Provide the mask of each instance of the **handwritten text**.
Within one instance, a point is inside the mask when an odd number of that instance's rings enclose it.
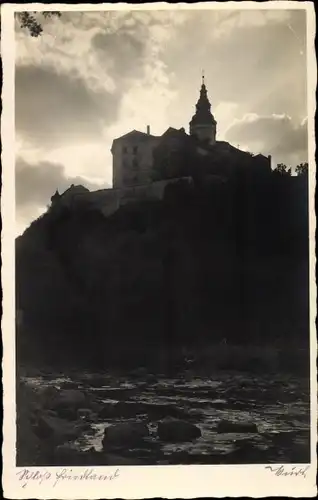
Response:
[[[118,478],[120,474],[119,469],[117,469],[113,472],[108,474],[100,474],[93,468],[89,469],[85,469],[83,473],[77,473],[73,472],[73,469],[68,469],[64,468],[53,473],[45,469],[37,470],[22,469],[22,470],[16,473],[23,488],[25,488],[29,482],[36,482],[41,485],[42,484],[49,481],[53,482],[53,487],[62,482],[75,481],[110,481]]]
[[[277,476],[300,476],[306,478],[306,475],[309,469],[309,466],[301,467],[297,466],[287,467],[286,469],[284,465],[281,465],[277,467],[268,466],[264,467],[269,470],[275,474]]]

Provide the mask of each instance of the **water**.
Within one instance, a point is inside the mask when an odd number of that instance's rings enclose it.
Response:
[[[147,374],[115,377],[110,374],[85,374],[28,377],[27,382],[36,386],[54,386],[61,389],[73,386],[85,392],[99,407],[114,407],[117,403],[121,404],[122,411],[113,416],[101,417],[96,414],[89,428],[74,444],[82,451],[94,448],[98,451],[102,451],[102,443],[105,427],[116,423],[143,421],[149,425],[150,435],[140,449],[124,449],[125,455],[160,464],[183,463],[266,463],[270,462],[291,463],[309,462],[309,436],[310,422],[309,399],[309,385],[307,380],[285,375],[258,376],[239,373],[223,373],[208,377],[193,377],[193,374],[185,373],[176,378],[168,378],[163,375],[156,376]],[[195,440],[182,443],[165,443],[160,441],[156,433],[158,421],[166,416],[178,417],[197,425],[201,430],[202,436]],[[216,432],[218,423],[222,420],[239,423],[254,422],[257,426],[259,432],[244,434],[238,433],[220,434]]]

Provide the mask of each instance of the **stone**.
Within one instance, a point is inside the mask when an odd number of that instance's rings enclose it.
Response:
[[[67,466],[100,465],[107,465],[107,462],[104,458],[100,453],[96,452],[95,448],[92,448],[86,451],[81,451],[73,444],[69,443],[65,443],[56,447],[54,451],[53,458],[55,464],[61,466],[59,465]]]
[[[78,449],[73,444],[69,443],[65,443],[55,447],[54,454],[54,461],[59,464],[63,465],[70,464],[74,465],[74,460],[76,456],[77,458],[78,453]]]
[[[108,419],[115,418],[127,418],[139,415],[147,415],[151,421],[156,421],[164,418],[168,416],[181,419],[187,418],[188,416],[187,412],[173,405],[163,404],[156,404],[137,402],[127,402],[121,401],[114,404],[105,404],[99,413],[99,417]]]
[[[65,381],[62,386],[63,390],[67,390],[71,389],[73,390],[78,388],[80,384],[78,382],[72,381]]]
[[[82,423],[76,423],[78,424],[67,422],[59,417],[55,417],[45,414],[39,417],[37,424],[34,428],[34,431],[37,436],[42,439],[48,439],[56,443],[64,443],[65,441],[74,440],[80,435],[83,430],[83,426]]]
[[[65,419],[71,421],[77,420],[78,417],[76,409],[69,407],[62,406],[58,407],[56,412],[54,412],[55,414],[55,416],[59,416],[60,418]],[[49,410],[50,414],[52,411],[53,410]]]
[[[78,417],[88,419],[93,420],[93,411],[91,409],[87,408],[79,408],[77,411],[77,413]]]
[[[55,404],[54,402],[53,407],[60,408],[64,407],[71,408],[69,407],[76,408],[82,408],[86,406],[86,398],[84,393],[78,390],[69,389],[69,390],[60,391],[59,395],[56,399]]]
[[[251,442],[247,441],[244,441],[236,443],[236,448],[231,452],[227,456],[227,463],[235,464],[254,463],[252,464],[262,463],[266,463],[268,458],[268,454],[267,450],[262,450],[255,444]]]
[[[54,417],[58,417],[58,415],[56,411],[52,410],[47,410],[47,415]]]
[[[81,391],[76,389],[58,389],[54,386],[50,386],[43,389],[39,392],[39,395],[43,408],[55,409],[64,407],[69,408],[75,408],[86,407],[87,403],[85,394]]]
[[[33,424],[28,417],[24,414],[22,419],[18,415],[17,426],[17,467],[38,465],[41,463],[41,459],[45,453],[45,447],[43,446],[43,442],[40,437],[35,434]]]
[[[175,419],[177,420],[169,420],[158,423],[158,434],[159,438],[163,441],[175,442],[179,442],[190,441],[199,438],[201,435],[201,430],[195,425],[191,423]]]
[[[154,384],[158,382],[158,378],[153,374],[148,374],[146,377],[146,382],[149,384]]]
[[[94,435],[96,431],[91,425],[88,425],[87,429],[85,429],[85,433],[90,435]]]
[[[99,413],[99,418],[126,418],[133,417],[139,414],[145,414],[146,412],[144,403],[126,402],[119,402],[114,404],[113,403],[105,404]]]
[[[164,404],[145,404],[145,413],[147,413],[151,421],[155,421],[169,417],[181,420],[189,417],[187,411],[180,408],[174,405]]]
[[[120,447],[135,446],[142,442],[144,438],[149,436],[149,430],[146,424],[140,422],[132,423],[127,422],[125,423],[110,426],[105,429],[103,441],[102,442],[104,450],[115,447]]]
[[[103,404],[96,401],[92,401],[90,405],[90,407],[94,413],[95,413],[99,414],[101,412],[103,408]]]
[[[102,387],[107,383],[107,378],[102,376],[96,376],[87,380],[87,382],[89,386],[97,388]]]
[[[245,422],[241,423],[237,422],[236,423],[223,420],[218,423],[217,429],[217,433],[258,433],[258,429],[256,424],[252,422]]]
[[[98,415],[98,417],[101,419],[110,419],[118,417],[118,413],[116,410],[116,405],[112,404],[106,404],[99,410]]]
[[[60,395],[60,390],[53,386],[49,386],[42,389],[38,392],[39,398],[42,404],[43,409],[44,408],[52,408],[52,406],[59,397]]]

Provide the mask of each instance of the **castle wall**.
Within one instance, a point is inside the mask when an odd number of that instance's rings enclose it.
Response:
[[[160,200],[163,198],[165,187],[169,184],[179,181],[181,179],[169,179],[160,181],[153,182],[146,185],[128,187],[121,189],[104,189],[92,192],[87,191],[81,192],[72,192],[71,189],[61,196],[59,204],[70,208],[82,205],[87,207],[92,210],[100,210],[104,216],[108,216],[115,212],[121,206],[133,201],[150,200]]]

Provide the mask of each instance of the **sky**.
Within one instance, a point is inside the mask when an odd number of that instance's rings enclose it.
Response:
[[[43,19],[43,34],[35,39],[16,22],[15,119],[16,139],[16,208],[17,234],[21,233],[32,221],[45,211],[56,188],[62,192],[72,184],[81,184],[92,190],[112,187],[112,158],[110,150],[113,139],[134,129],[145,131],[148,124],[153,135],[161,135],[169,126],[188,129],[199,93],[203,68],[213,114],[217,121],[217,138],[255,153],[272,154],[274,164],[281,162],[293,166],[307,160],[306,34],[306,12],[302,10],[188,10],[63,12],[60,19]]]

